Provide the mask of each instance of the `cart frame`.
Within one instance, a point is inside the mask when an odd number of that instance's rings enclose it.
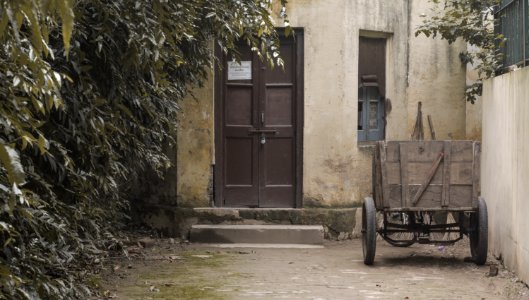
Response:
[[[477,264],[484,264],[487,256],[487,210],[485,201],[480,196],[480,143],[473,141],[381,141],[376,144],[373,160],[373,197],[368,197],[364,200],[362,229],[364,260],[365,264],[372,264],[374,260],[377,233],[390,244],[401,247],[406,247],[415,243],[432,244],[452,244],[462,239],[466,234],[470,239],[472,257]],[[440,239],[432,238],[432,233],[456,233],[458,238]],[[446,215],[452,213],[453,221],[448,223]],[[381,225],[377,220],[377,213],[382,216]]]

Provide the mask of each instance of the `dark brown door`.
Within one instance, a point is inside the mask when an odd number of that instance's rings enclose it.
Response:
[[[215,193],[217,205],[231,207],[299,207],[301,203],[301,174],[302,86],[302,37],[299,33],[295,38],[281,38],[280,52],[284,62],[284,68],[277,67],[271,68],[246,46],[240,45],[240,63],[235,61],[230,57],[223,57],[223,69],[217,72],[216,97],[216,176]]]

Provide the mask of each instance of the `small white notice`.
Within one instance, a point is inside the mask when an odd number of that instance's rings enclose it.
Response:
[[[228,62],[228,79],[229,81],[234,80],[251,80],[252,78],[252,62],[250,61],[241,61],[240,63],[235,61],[232,61]]]

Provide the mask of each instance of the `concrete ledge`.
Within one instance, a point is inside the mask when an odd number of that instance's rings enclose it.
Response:
[[[227,225],[322,225],[325,239],[342,240],[356,237],[353,232],[357,223],[357,208],[314,208],[292,209],[232,208],[182,208],[167,206],[157,205],[153,206],[138,207],[135,211],[136,217],[146,225],[161,232],[163,236],[188,239],[191,226],[199,224],[212,225],[216,224]]]
[[[243,243],[250,244],[254,243],[259,244],[294,244],[323,245],[323,226],[291,225],[192,225],[190,232],[190,241],[196,243]]]

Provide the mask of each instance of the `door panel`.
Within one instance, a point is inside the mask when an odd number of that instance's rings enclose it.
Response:
[[[264,181],[266,187],[276,186],[291,187],[294,183],[294,179],[292,175],[293,171],[293,166],[292,162],[294,158],[293,155],[294,146],[290,138],[275,138],[267,141],[267,146],[264,152],[264,162],[266,166],[265,168]]]
[[[264,129],[277,132],[268,136],[260,161],[261,175],[260,189],[261,188],[260,207],[295,207],[295,174],[296,160],[295,137],[296,133],[295,128],[296,117],[294,113],[296,101],[294,88],[295,84],[295,65],[292,64],[295,53],[295,45],[290,42],[284,42],[281,46],[281,53],[285,63],[283,68],[277,67],[273,69],[266,68],[265,73],[264,95],[262,97],[261,106],[265,112]]]
[[[253,150],[253,140],[250,138],[245,139],[239,138],[226,138],[226,163],[228,167],[226,170],[226,186],[231,187],[241,186],[250,187],[253,185],[253,176],[252,178],[253,170],[252,156]]]
[[[267,83],[293,83],[295,77],[295,73],[288,71],[284,72],[282,67],[279,66],[272,69],[267,70],[265,79]],[[284,65],[288,68],[295,68],[295,44],[290,41],[283,39],[282,42],[283,43],[280,47],[281,58],[283,59]]]
[[[239,80],[228,80],[228,63],[233,61],[224,60],[223,76],[226,80],[223,86],[224,103],[222,118],[224,122],[222,130],[224,147],[222,148],[224,167],[223,180],[224,184],[225,206],[243,206],[254,207],[258,206],[259,181],[256,172],[258,168],[258,142],[257,137],[248,135],[248,131],[255,127],[257,122],[256,109],[258,105],[257,97],[259,88],[257,75],[256,58],[247,46],[240,46],[241,62],[251,62],[251,79]]]
[[[216,205],[232,207],[296,207],[301,195],[301,148],[302,120],[299,120],[302,115],[302,35],[298,35],[296,41],[292,38],[281,38],[281,55],[284,61],[284,67],[270,68],[245,46],[240,47],[241,58],[236,70],[232,62],[232,57],[223,57],[224,68],[216,74],[221,77],[216,86],[216,153],[217,160],[215,180]],[[251,61],[251,77],[248,72]]]
[[[226,105],[230,109],[226,111],[226,124],[229,126],[252,126],[253,112],[254,108],[252,102],[253,90],[252,86],[227,86]]]
[[[279,87],[267,85],[265,121],[266,126],[287,126],[291,127],[293,124],[293,99],[293,93],[291,85],[290,87],[279,86]]]

